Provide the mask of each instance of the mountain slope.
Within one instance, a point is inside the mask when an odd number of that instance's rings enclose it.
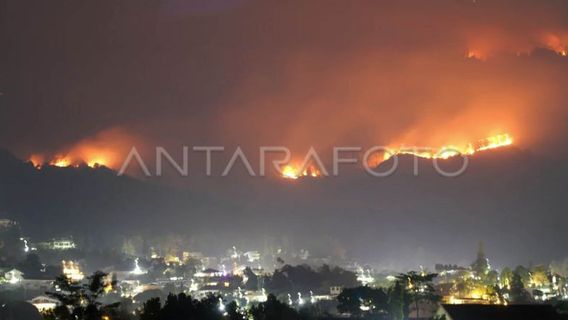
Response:
[[[120,176],[108,169],[43,167],[40,171],[5,152],[0,152],[0,209],[21,222],[25,231],[35,237],[43,237],[70,234],[96,239],[115,239],[125,234],[159,235],[174,232],[209,239],[200,244],[204,250],[221,250],[236,243],[261,248],[268,240],[286,237],[294,248],[309,247],[314,253],[333,254],[345,251],[387,267],[406,266],[439,262],[467,263],[479,240],[485,240],[489,253],[498,257],[497,263],[527,263],[530,258],[539,261],[561,258],[568,255],[561,243],[568,241],[564,227],[568,222],[565,214],[568,203],[566,195],[567,167],[562,161],[553,162],[514,148],[476,154],[470,158],[468,169],[461,176],[453,178],[442,177],[433,170],[431,160],[418,160],[419,176],[413,175],[413,158],[401,155],[397,172],[386,178],[373,177],[356,168],[342,167],[342,176],[317,179],[301,179],[293,181],[270,178],[247,178],[232,176],[186,187],[176,187]],[[439,162],[444,168],[461,166],[460,158]],[[379,170],[387,170],[392,163],[385,162]],[[522,247],[524,252],[516,252],[511,249]]]

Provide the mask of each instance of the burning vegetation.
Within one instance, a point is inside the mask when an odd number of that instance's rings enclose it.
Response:
[[[461,155],[472,155],[478,152],[508,146],[513,144],[513,138],[508,134],[501,134],[481,139],[474,143],[468,143],[461,146],[457,146],[451,145],[443,146],[437,149],[428,148],[410,147],[390,148],[388,152],[385,152],[383,161],[386,161],[394,155],[400,155],[405,154],[428,159],[446,159]]]
[[[505,133],[481,139],[475,142],[467,143],[461,146],[446,145],[436,149],[432,148],[412,147],[388,148],[380,152],[374,153],[365,159],[369,167],[375,168],[385,161],[396,155],[410,155],[427,159],[447,159],[458,156],[465,155],[472,155],[479,152],[509,146],[513,144],[513,139],[511,135]],[[289,165],[283,167],[281,171],[281,176],[286,179],[296,180],[303,177],[318,178],[323,176],[321,169],[314,165],[310,165],[303,169],[299,166]]]
[[[317,178],[322,176],[321,170],[313,165],[308,166],[306,169],[302,170],[299,168],[292,165],[287,165],[282,168],[281,174],[283,178],[295,180],[301,177],[308,177]]]
[[[87,166],[93,168],[103,166],[115,169],[119,165],[122,160],[123,151],[134,144],[133,138],[122,131],[117,129],[111,129],[102,132],[94,137],[82,140],[64,151],[52,154],[31,154],[28,159],[36,168],[40,169],[45,166],[63,167],[74,167]]]
[[[92,154],[85,157],[78,157],[72,154],[62,156],[60,155],[54,157],[50,160],[46,161],[44,156],[36,154],[30,156],[29,161],[38,169],[40,169],[46,165],[51,166],[63,168],[68,167],[74,167],[87,166],[93,168],[101,166],[111,167],[111,165],[115,162],[110,160],[114,157],[105,152],[97,153],[96,152]]]
[[[553,34],[548,34],[544,36],[544,42],[547,48],[554,51],[559,55],[565,57],[568,55],[568,37],[565,37],[563,40],[561,36],[560,36]]]
[[[504,133],[461,145],[445,145],[439,148],[411,147],[402,146],[398,147],[379,148],[377,152],[366,152],[362,162],[371,168],[375,168],[385,161],[396,155],[410,155],[427,159],[446,159],[463,155],[472,155],[479,152],[508,146],[513,144],[513,139],[511,135]],[[64,167],[76,167],[87,166],[93,168],[104,166],[115,169],[121,166],[126,157],[123,157],[124,146],[120,147],[111,144],[107,148],[99,141],[98,143],[84,142],[77,144],[66,153],[50,157],[40,154],[33,154],[28,159],[38,170],[45,166]],[[301,165],[294,162],[289,163],[281,167],[279,174],[282,178],[296,180],[304,177],[309,178],[318,178],[329,175],[327,171],[316,152],[312,150]],[[352,158],[348,159],[344,158],[342,162],[356,163],[356,159]]]

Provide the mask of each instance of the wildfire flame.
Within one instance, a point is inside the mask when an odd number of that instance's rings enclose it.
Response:
[[[44,166],[65,167],[74,167],[87,166],[93,168],[104,166],[111,168],[115,168],[120,164],[121,156],[128,147],[133,144],[134,138],[118,129],[112,129],[101,132],[94,137],[82,140],[68,148],[64,150],[60,150],[58,153],[49,155],[45,154],[34,154],[29,157],[29,161],[39,170]]]
[[[466,58],[471,59],[475,59],[483,61],[487,60],[487,55],[481,51],[479,50],[470,50],[465,54]]]
[[[29,163],[30,161],[33,165],[35,167],[39,169],[41,169],[41,168],[45,161],[43,156],[38,154],[32,154],[29,158]]]
[[[472,155],[478,152],[508,146],[513,144],[513,139],[510,135],[505,133],[485,138],[473,143],[468,143],[462,146],[443,146],[439,149],[405,148],[404,147],[396,149],[391,148],[389,152],[385,152],[383,161],[386,161],[394,155],[411,155],[422,158],[431,159],[449,159],[449,158],[461,155]],[[375,167],[379,164],[375,158],[368,164]]]
[[[449,145],[441,147],[437,149],[425,148],[408,148],[404,147],[398,148],[391,148],[383,154],[372,154],[367,161],[367,165],[374,168],[395,155],[411,155],[422,158],[429,159],[447,159],[462,155],[472,155],[479,152],[509,146],[513,144],[514,140],[509,134],[505,133],[481,139],[476,142],[465,143],[464,145],[460,146]],[[301,171],[301,168],[293,165],[285,165],[281,171],[281,176],[286,179],[296,180],[302,177],[312,177],[314,178],[322,176],[321,171],[312,165]]]
[[[367,160],[367,164],[371,167],[376,167],[393,156],[396,155],[411,155],[428,159],[446,159],[461,155],[471,155],[478,152],[508,146],[513,144],[514,140],[509,134],[505,133],[485,138],[472,143],[466,143],[460,146],[450,145],[443,146],[437,149],[427,148],[410,148],[406,147],[390,148],[382,154],[373,154]],[[84,142],[75,146],[67,153],[50,157],[40,154],[34,154],[29,157],[29,161],[39,170],[45,165],[60,167],[72,167],[87,166],[93,168],[100,166],[104,166],[112,168],[119,164],[120,156],[120,148],[103,148],[100,144]],[[280,174],[282,178],[294,180],[304,177],[318,178],[322,176],[322,170],[313,164],[309,165],[302,169],[299,165],[289,164],[281,168]]]
[[[70,159],[64,157],[62,158],[57,158],[51,161],[50,162],[49,164],[53,166],[60,167],[67,167],[71,166],[71,162],[72,163]]]
[[[566,38],[562,39],[561,38],[560,36],[552,34],[547,34],[544,38],[545,45],[550,49],[554,51],[559,55],[564,57],[568,56],[568,45],[566,41],[567,40]]]
[[[508,134],[500,134],[502,135],[498,135],[486,138],[479,141],[478,142],[476,146],[475,152],[480,151],[498,148],[500,147],[512,145],[513,143],[513,138]]]
[[[301,177],[309,177],[316,178],[321,176],[321,171],[312,165],[309,166],[302,171],[301,172],[301,168],[296,167],[292,165],[287,165],[282,168],[281,173],[281,174],[283,178],[295,180]]]
[[[84,157],[70,156],[72,155],[62,156],[54,156],[51,160],[47,161],[44,160],[46,157],[42,155],[35,154],[29,157],[29,161],[32,163],[35,168],[40,169],[46,165],[51,166],[63,168],[70,167],[79,167],[85,165],[89,167],[94,168],[101,166],[109,166],[110,161],[108,156],[103,153],[99,154],[95,153],[91,155]]]
[[[89,167],[94,168],[101,166],[107,166],[108,161],[104,156],[100,155],[96,155],[91,158],[87,158],[86,160],[73,158],[74,157],[57,157],[47,163],[47,165],[63,168],[68,167],[79,167],[85,165]],[[41,169],[46,163],[42,162],[38,162],[32,158],[29,159],[36,168]]]

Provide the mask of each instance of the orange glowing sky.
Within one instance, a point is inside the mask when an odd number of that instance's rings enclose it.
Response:
[[[0,118],[0,127],[7,133],[0,135],[0,144],[37,163],[59,161],[62,166],[99,163],[115,168],[134,143],[127,136],[136,136],[138,145],[152,151],[156,144],[177,151],[180,145],[238,145],[254,150],[263,145],[283,145],[300,154],[311,146],[324,153],[337,145],[382,145],[394,148],[405,146],[440,148],[444,146],[463,146],[484,138],[506,133],[513,137],[517,146],[544,152],[562,150],[568,135],[564,119],[568,116],[568,93],[565,88],[568,78],[568,3],[531,0],[505,1],[436,0],[432,1],[371,1],[355,6],[338,0],[273,2],[249,0],[247,5],[239,5],[205,16],[183,15],[172,18],[155,6],[142,5],[132,12],[122,12],[111,30],[98,23],[110,19],[104,15],[115,10],[85,10],[72,28],[50,8],[40,11],[25,10],[25,4],[11,6],[6,10],[28,15],[28,19],[10,20],[7,26],[22,33],[53,40],[47,43],[19,42],[9,38],[11,56],[19,57],[6,70],[17,90],[2,94],[7,107]],[[48,53],[42,60],[31,54],[41,47]],[[40,28],[21,21],[38,21],[53,28]],[[64,65],[58,65],[56,57],[69,57]],[[121,134],[104,134],[120,127]],[[97,53],[84,48],[97,47]]]

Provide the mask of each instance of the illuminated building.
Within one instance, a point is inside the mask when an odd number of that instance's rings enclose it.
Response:
[[[52,245],[54,250],[67,250],[76,248],[76,246],[73,240],[71,239],[55,239],[54,241],[53,239]]]
[[[61,250],[59,251],[75,249],[78,248],[72,238],[58,238],[57,239],[53,239],[47,242],[43,242],[38,244],[38,247],[45,250]]]
[[[38,296],[29,301],[31,304],[35,306],[38,310],[38,311],[43,312],[53,310],[59,303],[59,301],[50,297],[41,295],[43,296]]]
[[[334,286],[330,287],[330,295],[333,296],[337,296],[342,293],[343,288],[340,286]]]
[[[260,253],[257,251],[249,251],[244,253],[244,256],[246,256],[248,262],[252,262],[259,261],[261,256],[260,257]]]
[[[13,285],[16,284],[20,283],[24,278],[23,277],[23,273],[20,271],[16,269],[12,269],[4,274],[4,277],[8,283],[13,284]]]
[[[78,263],[76,263],[72,261],[64,261],[66,260],[62,261],[63,270],[63,274],[69,279],[73,281],[80,281],[84,279],[84,275],[81,271]]]
[[[17,226],[18,224],[17,222],[9,219],[0,219],[0,230],[4,230]]]

